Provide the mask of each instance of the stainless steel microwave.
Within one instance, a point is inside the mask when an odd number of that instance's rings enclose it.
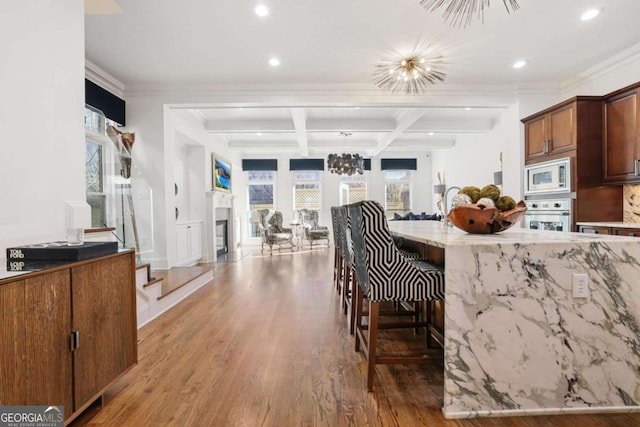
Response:
[[[529,195],[551,193],[550,194],[571,192],[571,173],[570,158],[566,157],[561,159],[529,165],[526,165],[524,169],[524,195]]]

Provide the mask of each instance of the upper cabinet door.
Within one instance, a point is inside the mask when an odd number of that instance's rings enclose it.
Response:
[[[547,129],[546,131],[547,123],[546,117],[545,115],[532,119],[525,123],[525,158],[530,159],[540,157],[546,155],[546,141]]]
[[[604,116],[605,123],[604,140],[604,182],[619,182],[640,181],[639,161],[640,157],[638,134],[639,111],[638,106],[638,90],[636,89],[605,101]]]
[[[575,104],[570,104],[547,114],[548,124],[548,154],[555,154],[576,149],[576,141]]]
[[[525,163],[532,163],[543,160],[547,157],[557,158],[567,156],[566,152],[576,150],[577,146],[576,102],[572,102],[558,107],[554,109],[548,109],[537,115],[531,116],[524,121],[525,129]]]

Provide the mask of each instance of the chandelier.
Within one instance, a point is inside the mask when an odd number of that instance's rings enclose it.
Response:
[[[394,93],[403,92],[407,94],[418,94],[422,92],[432,85],[444,81],[446,75],[443,71],[445,63],[443,56],[434,54],[428,49],[415,49],[412,53],[407,56],[403,56],[397,53],[391,57],[383,59],[375,66],[373,77],[374,84],[380,88]]]
[[[346,154],[338,155],[334,153],[327,156],[327,166],[329,171],[338,175],[342,175],[345,174],[349,176],[356,174],[364,174],[364,158],[358,154]],[[353,134],[349,132],[343,131],[338,134],[343,136],[343,149],[347,137]]]
[[[420,0],[420,3],[427,11],[432,12],[444,6],[446,7],[444,14],[445,21],[450,21],[451,24],[458,27],[464,26],[465,27],[470,24],[474,15],[477,15],[478,19],[484,21],[484,9],[490,5],[490,0]],[[514,11],[519,8],[517,0],[502,0],[503,3],[509,14],[512,9]]]

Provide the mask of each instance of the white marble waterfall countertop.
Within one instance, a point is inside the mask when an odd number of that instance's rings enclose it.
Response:
[[[445,266],[444,378],[443,411],[446,418],[465,418],[478,416],[624,412],[640,411],[640,239],[634,237],[541,231],[516,228],[492,235],[474,235],[431,221],[390,221],[389,225],[394,234],[416,241],[444,248]],[[574,281],[586,280],[588,291],[586,296],[574,297]]]
[[[442,221],[388,221],[391,232],[395,235],[434,246],[445,248],[452,246],[468,245],[517,244],[551,243],[600,242],[613,239],[617,241],[638,239],[634,237],[602,235],[525,229],[515,227],[499,233],[491,234],[471,234],[452,226],[446,227]]]

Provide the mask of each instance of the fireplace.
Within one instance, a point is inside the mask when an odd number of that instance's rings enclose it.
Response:
[[[229,254],[234,252],[235,242],[234,236],[236,232],[234,228],[237,223],[234,219],[233,196],[229,194],[218,191],[211,191],[207,193],[207,220],[206,224],[207,228],[206,235],[207,243],[207,258],[208,262],[218,262],[221,255]]]
[[[216,239],[215,238],[216,246],[216,254],[218,257],[224,255],[228,253],[228,220],[216,220],[216,229],[215,233]]]

